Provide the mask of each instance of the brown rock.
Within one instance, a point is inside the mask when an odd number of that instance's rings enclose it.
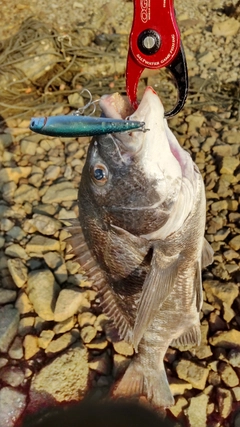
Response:
[[[198,365],[193,362],[189,361],[190,360],[181,359],[177,365],[176,368],[177,373],[179,378],[184,380],[192,384],[193,387],[198,389],[200,390],[204,390],[209,371],[208,369]]]

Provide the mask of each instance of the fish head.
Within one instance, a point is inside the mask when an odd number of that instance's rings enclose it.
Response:
[[[135,235],[142,235],[158,230],[167,223],[181,191],[183,177],[187,174],[190,183],[193,177],[193,163],[188,153],[182,149],[168,127],[164,114],[164,108],[158,96],[152,88],[147,87],[140,104],[134,113],[129,105],[121,96],[108,95],[101,98],[100,106],[105,116],[114,119],[119,118],[126,119],[126,112],[133,112],[128,118],[145,122],[145,131],[136,131],[129,133],[108,134],[95,137],[91,142],[83,171],[79,195],[81,205],[82,194],[86,192],[88,200],[91,200],[91,206],[99,215],[103,215],[106,221],[124,229]]]

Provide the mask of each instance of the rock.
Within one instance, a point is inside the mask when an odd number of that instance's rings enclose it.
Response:
[[[14,427],[16,424],[16,422],[23,412],[25,408],[26,404],[26,396],[22,392],[15,390],[10,387],[3,387],[0,391],[0,426],[5,427]]]
[[[221,306],[224,301],[230,308],[237,297],[239,292],[238,286],[236,284],[229,282],[231,283],[224,283],[217,281],[211,280],[209,281],[204,281],[203,286],[206,293],[207,298],[209,302],[214,304],[216,302],[221,304]]]
[[[222,166],[220,170],[220,173],[223,174],[230,174],[230,175],[234,173],[235,169],[239,166],[239,159],[235,157],[231,156],[227,156],[223,158],[222,162]]]
[[[3,366],[7,365],[8,361],[9,360],[3,357],[0,357],[0,368],[5,367]]]
[[[0,288],[0,305],[6,304],[15,301],[17,294],[17,292],[13,290],[4,289]]]
[[[53,235],[62,227],[61,222],[57,220],[48,216],[40,214],[34,214],[32,219],[29,221],[36,229],[37,230],[44,235]]]
[[[116,379],[120,378],[124,373],[131,362],[131,359],[119,354],[114,353],[113,358],[113,377]]]
[[[75,325],[76,322],[75,315],[64,321],[56,324],[53,329],[54,333],[57,334],[63,333],[68,331],[72,329]]]
[[[234,367],[240,368],[240,349],[233,349],[229,352],[228,357],[229,363]]]
[[[56,339],[51,341],[49,345],[47,347],[45,351],[46,355],[50,357],[72,345],[79,337],[79,333],[77,330],[73,330],[70,332],[68,332]]]
[[[68,181],[63,181],[63,182],[50,186],[42,198],[42,202],[45,203],[61,203],[65,201],[72,201],[77,200],[78,195],[77,197],[78,192],[77,188],[74,188],[74,186],[72,182]]]
[[[233,400],[232,395],[230,390],[218,387],[216,391],[217,393],[217,400],[218,408],[220,416],[224,418],[224,419],[228,417],[232,410],[232,402]]]
[[[99,374],[108,375],[111,373],[111,368],[110,359],[107,353],[106,352],[101,355],[96,357],[88,364],[90,369],[95,371]]]
[[[26,316],[28,317],[22,317],[19,322],[18,333],[19,335],[24,336],[28,334],[29,334],[33,333],[34,321],[34,317],[30,316]]]
[[[46,349],[52,340],[55,334],[52,330],[43,330],[40,334],[40,335],[38,339],[38,346],[41,348]]]
[[[212,31],[213,35],[220,37],[224,36],[224,37],[236,35],[240,27],[240,23],[235,19],[233,18],[229,18],[221,22],[215,22],[213,26]]]
[[[189,383],[178,378],[168,377],[169,385],[173,396],[182,395],[183,395],[186,390],[191,390],[192,388],[192,384]]]
[[[26,246],[26,252],[29,254],[33,253],[34,254],[43,254],[50,251],[60,251],[60,245],[59,241],[51,238],[43,237],[45,236],[35,235],[37,236],[33,236]]]
[[[233,239],[230,240],[229,245],[233,250],[238,251],[240,250],[240,235],[235,236]]]
[[[225,200],[221,200],[216,202],[215,202],[211,204],[211,210],[214,212],[219,212],[223,210],[227,209],[228,205],[228,202]]]
[[[67,280],[68,276],[66,265],[62,256],[57,252],[49,252],[45,254],[44,253],[44,257],[45,261],[50,268],[54,270],[54,274],[59,284],[63,283]]]
[[[14,340],[9,350],[9,356],[13,359],[18,359],[16,360],[22,359],[23,355],[23,349],[22,342],[21,338],[17,336]]]
[[[78,401],[82,399],[82,397],[88,386],[88,374],[89,370],[88,365],[88,356],[87,351],[79,341],[78,343],[58,357],[46,366],[42,368],[40,372],[36,374],[32,380],[30,390],[30,402],[29,406],[30,410],[36,410],[56,402]]]
[[[207,423],[207,407],[209,399],[209,398],[206,394],[202,393],[197,396],[190,399],[190,404],[186,411],[190,427],[206,427]]]
[[[30,359],[38,353],[39,349],[38,343],[38,339],[36,336],[30,335],[26,335],[24,338],[23,342],[24,352],[24,356],[26,360]]]
[[[5,240],[3,236],[0,236],[0,249],[4,246],[5,242]]]
[[[80,332],[81,337],[84,343],[89,343],[96,337],[97,333],[96,329],[92,326],[86,326],[82,328]]]
[[[173,415],[176,418],[181,417],[179,416],[183,415],[183,410],[188,406],[188,402],[185,397],[181,396],[180,396],[175,399],[175,402],[174,406],[170,407],[169,410]]]
[[[188,134],[190,135],[198,132],[198,131],[202,126],[205,120],[205,117],[202,115],[198,113],[194,113],[196,114],[189,114],[185,119],[188,124]]]
[[[211,313],[209,317],[209,324],[211,332],[215,332],[221,330],[227,329],[226,321],[225,323],[220,316],[219,316],[215,311]]]
[[[235,329],[232,329],[228,331],[223,331],[217,332],[214,336],[209,338],[209,341],[211,345],[231,349],[235,347],[238,348],[240,347],[240,331],[239,331]]]
[[[9,346],[16,334],[18,329],[19,319],[19,314],[18,310],[13,307],[13,306],[9,304],[0,308],[0,352],[7,352]]]
[[[209,371],[208,369],[198,365],[193,362],[189,360],[181,359],[178,363],[176,367],[176,371],[178,375],[179,378],[184,380],[192,384],[193,387],[198,389],[200,390],[204,390]]]
[[[0,184],[6,183],[7,182],[12,181],[17,184],[21,178],[26,178],[30,175],[32,168],[33,167],[27,166],[25,167],[11,167],[13,168],[7,167],[0,170]]]
[[[19,367],[15,366],[8,366],[6,367],[1,369],[0,372],[0,379],[5,383],[10,386],[14,387],[18,387],[19,386],[23,383],[24,379],[24,374],[22,370]]]
[[[36,153],[37,146],[36,142],[32,141],[28,139],[22,139],[20,146],[22,154],[26,154],[30,156],[33,155],[33,157]]]
[[[132,356],[134,352],[132,345],[122,340],[120,341],[114,342],[112,343],[115,351],[119,354],[123,355],[124,356]]]
[[[210,371],[208,379],[208,383],[211,385],[216,386],[220,385],[221,381],[221,379],[220,375],[216,372]]]
[[[61,170],[60,166],[51,165],[45,170],[44,177],[46,181],[50,180],[52,181],[56,180],[59,176],[61,172]]]
[[[211,356],[212,354],[211,347],[208,345],[202,344],[204,345],[197,346],[189,350],[192,355],[198,357],[196,358],[201,359],[199,360],[205,359]]]
[[[28,259],[28,256],[25,251],[23,247],[22,247],[18,244],[11,244],[6,248],[5,253],[7,255],[16,258],[20,258],[26,260]]]
[[[26,314],[34,311],[33,306],[28,297],[24,291],[23,291],[19,293],[15,306],[18,310],[20,314]]]
[[[42,319],[47,320],[54,320],[54,310],[56,303],[58,295],[60,291],[59,285],[57,284],[53,275],[50,270],[37,270],[30,273],[29,276],[27,286],[27,292],[28,296],[34,307],[35,311]]]
[[[89,312],[84,312],[78,315],[78,322],[80,327],[82,328],[85,326],[93,326],[94,324],[94,328],[98,331],[102,331],[102,329],[98,329],[98,325],[96,325],[96,322],[97,318],[93,313]]]
[[[224,302],[223,304],[224,312],[223,316],[224,320],[228,323],[230,323],[231,320],[235,317],[235,313],[233,309],[230,307]]]
[[[97,338],[92,341],[91,342],[91,343],[86,344],[86,347],[93,350],[104,350],[108,345],[108,341],[103,337],[99,337],[101,338]]]
[[[56,322],[60,322],[65,320],[69,318],[75,314],[78,310],[83,300],[84,299],[82,290],[78,288],[67,288],[62,290],[61,291],[58,297],[54,313],[54,319]]]
[[[231,366],[224,362],[221,362],[219,365],[219,372],[223,381],[227,387],[234,387],[239,385],[239,380],[237,375],[233,368]]]
[[[27,202],[32,203],[32,202],[40,200],[39,192],[38,192],[37,188],[27,184],[23,184],[19,186],[15,192],[14,199],[15,203],[22,204],[25,202]]]
[[[232,390],[234,397],[236,401],[240,401],[240,388],[239,386],[237,387],[232,388]]]
[[[21,241],[26,235],[26,234],[20,227],[16,226],[15,226],[13,227],[12,227],[10,231],[7,232],[7,236],[10,236],[13,240],[17,240],[17,241],[21,242]]]

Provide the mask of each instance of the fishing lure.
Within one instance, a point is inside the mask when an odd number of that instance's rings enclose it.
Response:
[[[131,132],[137,130],[145,131],[144,126],[145,122],[127,120],[115,119],[101,117],[83,116],[75,114],[73,115],[63,115],[48,117],[32,118],[30,124],[30,129],[37,133],[50,136],[67,137],[78,137],[98,135],[123,132]]]

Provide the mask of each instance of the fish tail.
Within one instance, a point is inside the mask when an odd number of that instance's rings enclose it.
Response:
[[[118,383],[113,390],[113,396],[125,398],[128,397],[137,397],[144,396],[155,408],[165,408],[173,405],[174,401],[168,382],[163,363],[161,367],[151,367],[141,364],[137,359],[133,359],[122,378]]]

